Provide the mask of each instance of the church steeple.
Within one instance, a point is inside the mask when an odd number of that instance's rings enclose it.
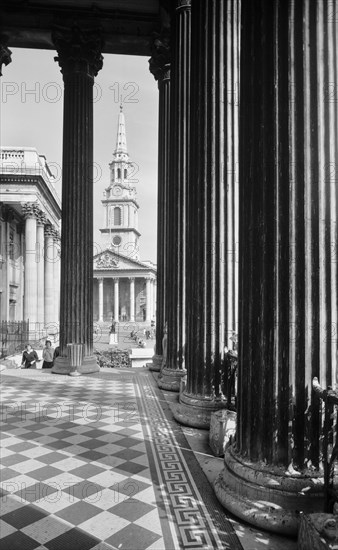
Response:
[[[123,154],[128,156],[126,135],[125,120],[122,103],[120,105],[120,109],[118,121],[117,138],[116,144],[116,148],[114,152],[114,157],[118,156],[116,155]]]
[[[123,111],[121,103],[118,121],[116,148],[113,154],[113,158],[109,165],[110,171],[110,182],[104,193],[104,198],[102,202],[105,212],[105,226],[100,229],[101,233],[107,235],[110,241],[111,246],[117,250],[122,254],[129,255],[132,249],[136,260],[138,257],[138,240],[140,236],[138,229],[138,206],[136,188],[130,184],[135,182],[133,175],[135,172],[135,166],[130,160],[127,147],[125,117]]]

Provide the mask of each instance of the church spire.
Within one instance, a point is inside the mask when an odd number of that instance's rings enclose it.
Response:
[[[126,135],[125,122],[125,118],[124,116],[122,102],[120,105],[120,110],[118,122],[117,139],[116,144],[116,148],[114,154],[114,155],[119,154],[128,154],[127,149]]]

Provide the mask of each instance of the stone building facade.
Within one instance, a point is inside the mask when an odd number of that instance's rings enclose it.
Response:
[[[1,205],[0,232],[1,252],[0,269],[1,275],[0,302],[1,320],[10,321],[29,320],[29,329],[32,334],[43,331],[58,332],[59,318],[60,270],[60,222],[61,214],[60,201],[53,184],[53,178],[45,158],[33,148],[23,147],[0,147],[0,201]]]

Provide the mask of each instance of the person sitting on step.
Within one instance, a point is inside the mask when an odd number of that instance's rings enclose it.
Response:
[[[50,340],[46,340],[44,350],[43,348],[42,356],[44,361],[42,367],[43,368],[51,368],[53,367],[54,349],[52,345]]]
[[[29,343],[25,345],[25,349],[23,353],[21,365],[21,368],[30,368],[35,365],[38,360],[39,362],[39,359],[36,351],[35,350],[34,351],[32,347]]]

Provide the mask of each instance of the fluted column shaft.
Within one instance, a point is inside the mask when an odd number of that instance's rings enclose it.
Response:
[[[61,356],[65,357],[67,353],[67,343],[84,343],[84,358],[83,363],[87,372],[96,368],[96,361],[93,355],[93,270],[92,253],[93,231],[93,90],[94,78],[102,66],[102,40],[98,29],[81,29],[76,25],[68,29],[57,28],[52,35],[58,54],[57,60],[60,65],[64,82],[63,156],[61,262],[60,332],[60,346]]]
[[[227,249],[229,231],[235,232],[236,207],[234,192],[236,182],[235,173],[235,140],[236,118],[232,96],[235,82],[239,82],[234,52],[237,47],[238,22],[235,16],[238,4],[235,0],[224,3],[214,0],[194,3],[192,8],[191,35],[191,91],[190,160],[186,204],[187,227],[186,262],[186,345],[185,364],[187,371],[186,389],[180,394],[180,405],[174,417],[184,424],[205,428],[209,428],[211,412],[228,404],[225,397],[227,376],[223,376],[224,370],[224,348],[227,343],[229,332],[235,330],[235,297],[228,290],[229,286],[234,289],[235,270],[234,266],[235,258]],[[229,92],[231,102],[228,106]]]
[[[44,306],[44,243],[44,221],[38,218],[37,221],[37,248],[36,252],[37,270],[37,320],[41,329],[42,329],[45,323]]]
[[[99,279],[98,277],[99,289],[99,322],[103,322],[103,283],[104,281],[102,277],[100,277]]]
[[[156,319],[157,304],[156,306],[157,290],[157,282],[158,281],[154,280],[153,287],[153,315]]]
[[[170,59],[169,36],[163,36],[161,41],[158,39],[154,45],[152,58],[149,61],[151,71],[158,83],[159,94],[158,139],[158,197],[157,220],[157,300],[156,323],[156,334],[155,353],[151,370],[159,371],[162,363],[162,342],[166,317],[167,268],[168,243],[167,239],[168,209],[168,203],[167,199],[169,182],[169,147],[170,125]]]
[[[61,265],[60,258],[61,251],[60,244],[60,238],[59,234],[56,229],[53,235],[54,253],[53,269],[54,289],[54,321],[55,329],[57,330],[59,326],[60,312],[60,269]]]
[[[32,331],[36,330],[35,324],[37,320],[37,295],[38,291],[37,280],[38,274],[37,251],[37,216],[38,214],[35,205],[28,203],[22,206],[25,219],[25,276],[24,285],[25,289],[24,302],[24,318],[29,319],[30,325],[29,330]]]
[[[337,159],[337,134],[333,127],[335,117],[330,119],[331,105],[324,97],[329,83],[337,81],[334,71],[329,74],[328,59],[333,52],[333,44],[324,43],[329,24],[327,11],[320,0],[312,3],[307,0],[301,5],[291,2],[289,7],[275,1],[270,5],[262,0],[252,28],[251,40],[243,48],[243,61],[251,69],[243,71],[241,124],[242,138],[240,154],[250,162],[240,164],[240,216],[242,245],[240,259],[240,357],[238,450],[253,460],[266,460],[270,463],[288,465],[291,461],[300,468],[309,460],[318,465],[318,440],[319,430],[318,407],[311,397],[312,378],[317,375],[324,385],[332,383],[332,375],[336,370],[336,349],[332,344],[332,323],[337,317],[337,270],[336,259],[332,252],[337,241],[337,188],[327,167]],[[243,23],[249,28],[254,11],[243,1]],[[267,52],[269,44],[274,45],[275,58]],[[258,87],[264,91],[257,100]],[[292,420],[292,447],[289,421]],[[330,137],[334,145],[325,147]],[[310,406],[313,414],[303,414]],[[294,408],[289,412],[290,399]]]
[[[131,278],[129,279],[130,283],[130,321],[134,322],[135,320],[135,278]]]
[[[44,298],[45,320],[45,324],[48,330],[53,330],[56,321],[55,317],[54,298],[54,230],[50,225],[46,225],[45,229],[45,233],[44,276]]]
[[[167,351],[167,358],[158,380],[158,387],[174,391],[179,391],[180,379],[184,373],[185,319],[185,274],[186,252],[186,200],[189,162],[188,155],[189,151],[190,73],[191,8],[190,0],[178,0],[175,4],[175,11],[172,18],[172,78],[170,104],[170,155],[168,199],[168,221],[167,248],[168,252],[167,279],[167,284],[171,291],[166,293]]]
[[[268,529],[297,533],[297,510],[317,511],[323,504],[319,475],[321,418],[318,399],[311,390],[313,377],[317,377],[324,387],[335,382],[337,363],[337,258],[334,252],[337,241],[337,183],[329,167],[337,166],[337,103],[331,104],[328,92],[331,86],[337,91],[337,72],[333,61],[337,53],[337,29],[332,20],[332,8],[320,0],[289,1],[263,0],[253,3],[249,0],[242,0],[241,102],[240,113],[240,257],[238,419],[236,443],[225,455],[225,472],[216,486],[219,497],[230,510],[248,520]],[[256,507],[257,500],[269,503]]]

